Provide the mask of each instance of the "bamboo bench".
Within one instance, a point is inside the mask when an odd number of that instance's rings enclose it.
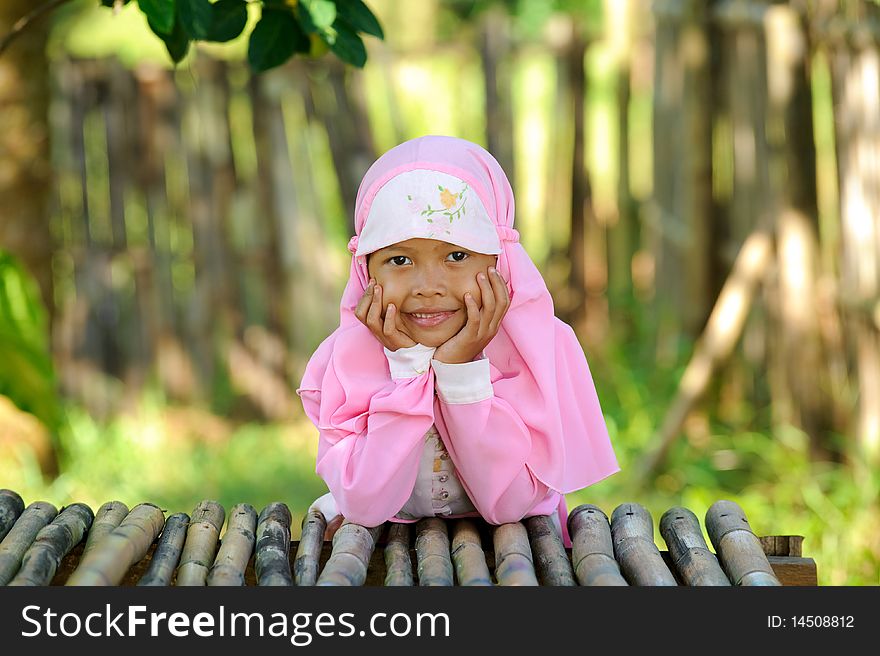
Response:
[[[317,585],[321,586],[578,585],[809,585],[818,585],[816,562],[801,555],[803,538],[795,535],[756,537],[739,505],[731,501],[719,500],[708,509],[704,524],[715,551],[708,549],[697,517],[685,507],[670,508],[661,518],[659,529],[668,549],[660,550],[654,543],[653,520],[648,510],[636,503],[620,504],[609,517],[598,507],[587,503],[572,509],[567,519],[573,547],[565,549],[549,516],[530,517],[515,523],[493,526],[481,520],[426,518],[412,525],[393,523],[371,528],[344,522],[331,541],[323,540],[326,524],[322,514],[312,511],[304,518],[300,540],[290,540],[291,515],[285,503],[270,503],[259,515],[246,503],[232,508],[222,541],[220,536],[226,517],[221,504],[203,500],[189,516],[181,512],[167,518],[159,507],[145,502],[130,510],[118,500],[105,503],[94,515],[88,505],[75,503],[57,512],[51,504],[36,501],[26,508],[19,494],[0,489],[0,585]]]

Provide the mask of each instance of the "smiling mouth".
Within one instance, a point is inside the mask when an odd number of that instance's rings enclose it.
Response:
[[[447,312],[429,313],[419,313],[415,314],[411,313],[407,313],[406,315],[409,321],[422,328],[432,328],[438,326],[443,323],[455,314],[456,314],[456,311],[445,311]]]

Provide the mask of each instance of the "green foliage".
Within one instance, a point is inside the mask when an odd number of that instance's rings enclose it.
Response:
[[[211,26],[208,39],[215,42],[228,42],[239,36],[245,28],[248,19],[247,4],[242,0],[219,0],[214,6]]]
[[[254,28],[249,41],[248,58],[251,68],[255,71],[265,71],[281,64],[288,59],[296,52],[308,52],[310,45],[309,40],[292,13],[284,10],[264,9],[260,20]]]
[[[59,404],[55,386],[55,377],[49,347],[47,317],[41,301],[36,283],[10,254],[0,250],[0,395],[6,396],[20,409],[35,415],[51,430],[56,430],[60,422]]]
[[[176,12],[174,0],[137,0],[141,10],[147,17],[151,27],[157,35],[167,35],[172,33],[175,23]]]
[[[178,13],[178,17],[185,31],[190,38],[194,40],[204,40],[208,39],[211,26],[213,21],[213,7],[210,0],[177,0]]]
[[[248,39],[248,60],[253,70],[259,72],[279,66],[296,54],[322,53],[321,42],[344,62],[359,67],[365,66],[367,55],[361,33],[383,39],[384,33],[376,17],[361,0],[260,0],[261,15]],[[177,64],[185,57],[193,40],[223,43],[235,39],[245,30],[248,18],[248,0],[138,0],[138,6],[148,20],[149,27],[163,42],[172,60]],[[100,0],[104,7],[117,7],[115,0]]]
[[[258,511],[274,500],[286,503],[293,516],[294,539],[308,505],[328,489],[315,472],[317,436],[307,418],[293,423],[268,425],[248,424],[236,425],[197,409],[166,405],[161,397],[147,392],[134,411],[100,423],[75,404],[67,407],[60,437],[64,445],[61,476],[44,482],[37,462],[24,453],[13,463],[0,460],[0,482],[23,496],[27,503],[41,499],[62,506],[79,500],[96,510],[106,501],[117,499],[130,506],[146,501],[159,505],[169,515],[175,512],[190,512],[202,499],[217,499],[228,511],[237,503],[251,503]]]

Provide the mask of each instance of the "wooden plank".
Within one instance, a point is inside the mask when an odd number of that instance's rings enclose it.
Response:
[[[777,536],[764,536],[759,538],[762,549],[767,556],[783,556],[802,557],[802,552],[803,536],[795,535],[781,535]]]
[[[810,558],[777,556],[768,556],[768,560],[773,570],[774,574],[783,586],[818,586],[817,566],[814,560]]]

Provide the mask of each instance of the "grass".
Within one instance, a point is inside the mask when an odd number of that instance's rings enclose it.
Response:
[[[96,510],[106,501],[119,500],[130,506],[147,501],[158,505],[169,514],[176,512],[191,513],[199,501],[209,498],[220,502],[228,512],[236,503],[249,503],[258,511],[273,501],[287,503],[293,516],[292,531],[296,538],[305,511],[313,499],[326,492],[326,486],[314,472],[317,442],[314,427],[305,419],[282,424],[234,424],[200,409],[168,406],[145,402],[136,413],[120,416],[100,426],[82,408],[70,407],[67,412],[68,421],[62,437],[65,448],[61,464],[62,473],[52,481],[44,480],[33,457],[23,448],[19,453],[18,462],[0,462],[0,486],[15,490],[28,502],[44,500],[59,506],[78,501],[86,503]]]

